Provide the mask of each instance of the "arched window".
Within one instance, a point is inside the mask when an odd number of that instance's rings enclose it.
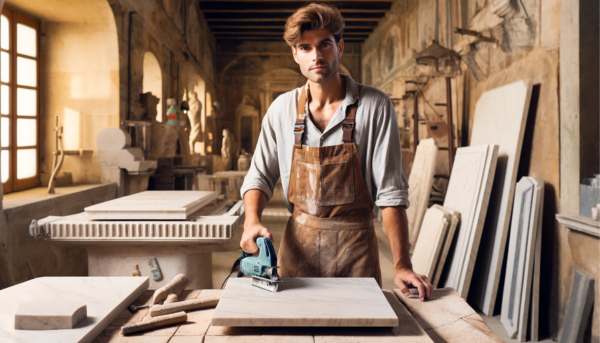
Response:
[[[160,122],[164,121],[163,120],[162,105],[163,104],[162,97],[162,74],[159,63],[155,55],[150,52],[145,52],[143,59],[143,93],[151,92],[155,96],[159,98],[159,101],[157,105],[157,113],[156,120]]]

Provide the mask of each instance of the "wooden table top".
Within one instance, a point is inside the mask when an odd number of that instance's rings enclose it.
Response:
[[[480,316],[451,288],[436,289],[429,300],[422,302],[416,296],[406,297],[397,290],[384,290],[384,294],[399,318],[399,326],[394,328],[353,328],[343,327],[339,328],[325,327],[321,328],[285,327],[268,328],[264,327],[220,327],[211,325],[211,318],[215,308],[204,309],[188,312],[188,319],[186,323],[158,329],[128,336],[123,336],[120,330],[121,326],[133,324],[150,318],[148,308],[133,314],[125,310],[93,341],[99,343],[114,342],[141,343],[176,343],[199,342],[211,343],[232,342],[256,343],[263,342],[283,343],[354,342],[478,342],[503,342],[490,329]],[[154,291],[147,291],[134,302],[135,306],[148,305]],[[202,290],[192,290],[183,292],[181,300],[196,299]]]

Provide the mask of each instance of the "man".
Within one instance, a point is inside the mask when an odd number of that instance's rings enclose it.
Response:
[[[261,215],[277,181],[281,177],[287,205],[292,213],[284,232],[278,256],[281,277],[374,277],[381,286],[377,241],[373,225],[373,202],[382,209],[384,225],[389,238],[394,261],[395,284],[404,294],[409,295],[408,284],[418,288],[420,299],[424,300],[431,295],[432,286],[425,276],[414,273],[410,261],[407,217],[405,212],[408,202],[407,182],[401,168],[400,137],[393,106],[389,98],[383,93],[373,88],[358,84],[348,76],[339,74],[339,59],[343,55],[344,43],[342,36],[344,23],[340,13],[335,7],[322,4],[309,4],[295,12],[286,22],[284,38],[291,47],[293,56],[308,81],[305,86],[282,95],[273,102],[263,121],[261,132],[249,172],[245,179],[241,192],[244,199],[246,217],[241,246],[248,253],[257,253],[256,238],[262,236],[272,239],[271,233],[261,223]]]

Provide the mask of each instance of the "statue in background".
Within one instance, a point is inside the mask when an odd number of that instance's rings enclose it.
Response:
[[[231,150],[232,140],[228,129],[224,129],[223,132],[223,138],[221,151],[222,155],[222,159],[224,167],[224,170],[230,170],[232,167],[232,161]]]
[[[166,124],[174,125],[178,126],[180,125],[178,111],[176,107],[176,100],[170,97],[167,101],[168,108],[167,113],[168,120]]]
[[[190,154],[199,153],[195,151],[195,143],[200,141],[201,126],[201,122],[200,118],[202,109],[202,104],[198,97],[197,93],[193,91],[189,91],[187,95],[188,95],[188,102],[189,106],[188,117],[191,128],[189,139]]]

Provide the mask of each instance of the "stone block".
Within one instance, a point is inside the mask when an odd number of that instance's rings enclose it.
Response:
[[[26,303],[20,305],[15,314],[15,329],[24,330],[46,330],[71,329],[75,327],[78,323],[87,318],[87,308],[85,304],[79,301],[55,301],[50,300],[46,301],[39,301]]]

